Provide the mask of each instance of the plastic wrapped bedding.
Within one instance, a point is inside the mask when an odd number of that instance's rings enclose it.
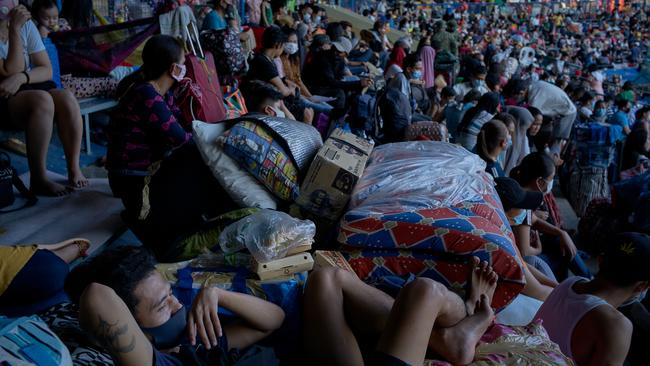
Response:
[[[524,287],[522,263],[514,242],[514,237],[495,190],[491,176],[484,171],[485,165],[479,157],[463,148],[449,143],[424,141],[383,145],[374,150],[364,174],[353,191],[350,208],[341,221],[338,241],[347,246],[362,250],[349,262],[360,277],[371,282],[384,273],[401,275],[408,273],[434,278],[452,287],[462,288],[466,287],[467,276],[457,276],[469,268],[467,264],[471,256],[476,256],[490,263],[500,277],[493,306],[500,307],[507,305]],[[424,267],[420,270],[409,270],[406,260],[421,263]],[[460,267],[437,265],[442,259],[454,263],[464,263]],[[382,253],[396,249],[402,251],[398,255]],[[417,258],[431,254],[431,258]]]
[[[358,212],[366,208],[374,212],[399,212],[405,207],[417,209],[448,207],[464,202],[478,202],[484,196],[493,192],[492,182],[484,172],[485,164],[480,158],[457,145],[441,142],[432,142],[426,141],[389,144],[377,147],[373,152],[363,177],[356,186],[351,199],[350,208]]]

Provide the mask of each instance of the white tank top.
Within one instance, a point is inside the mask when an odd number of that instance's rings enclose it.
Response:
[[[562,352],[567,356],[572,359],[571,340],[574,329],[580,320],[589,312],[599,306],[603,305],[612,306],[599,297],[587,294],[579,294],[575,293],[572,287],[576,282],[589,281],[585,278],[579,277],[573,277],[562,282],[559,286],[555,288],[536,314],[535,319],[542,319],[544,327],[547,331],[551,340],[559,345]]]

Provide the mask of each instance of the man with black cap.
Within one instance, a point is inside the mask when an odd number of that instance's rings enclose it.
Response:
[[[529,245],[530,237],[530,230],[532,223],[532,211],[540,207],[543,200],[543,194],[540,192],[528,191],[524,190],[516,180],[505,177],[495,178],[495,187],[503,206],[506,215],[512,228],[516,243],[518,248]],[[550,279],[534,266],[530,265],[525,267],[525,273],[526,285],[522,293],[533,298],[543,301],[550,295],[557,283]]]
[[[638,233],[622,233],[613,237],[600,260],[600,271],[592,281],[579,277],[574,277],[566,280],[555,289],[540,309],[535,318],[541,319],[551,339],[559,345],[564,354],[571,358],[579,365],[622,365],[628,352],[632,335],[632,323],[617,309],[627,301],[640,295],[650,288],[650,236]]]

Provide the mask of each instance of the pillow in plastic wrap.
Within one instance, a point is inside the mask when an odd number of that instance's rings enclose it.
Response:
[[[264,125],[251,121],[241,121],[221,136],[219,140],[224,152],[254,176],[267,188],[280,199],[287,201],[295,200],[299,195],[298,169],[287,152],[274,138]]]
[[[237,204],[241,207],[254,207],[272,209],[276,209],[277,205],[276,199],[270,191],[248,172],[239,166],[234,160],[224,153],[222,148],[217,143],[217,138],[223,134],[227,128],[226,123],[213,124],[197,121],[193,121],[193,136],[199,150],[206,164],[222,187]]]

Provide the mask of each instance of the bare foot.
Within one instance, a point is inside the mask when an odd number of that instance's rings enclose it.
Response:
[[[88,180],[83,174],[80,169],[76,168],[78,169],[71,170],[68,177],[68,181],[70,186],[74,188],[82,188],[86,187],[89,183]]]
[[[90,247],[90,240],[79,238],[64,241],[59,243],[48,245],[39,245],[39,249],[45,249],[51,251],[67,263],[70,263],[79,258],[88,256],[87,252]]]
[[[59,197],[64,196],[70,194],[71,190],[69,188],[57,183],[51,181],[47,179],[41,180],[32,180],[30,184],[30,190],[36,195],[42,196]]]
[[[475,256],[471,258],[472,269],[469,282],[469,288],[467,291],[467,297],[465,301],[466,309],[469,316],[473,315],[475,310],[476,305],[479,300],[481,295],[486,295],[490,303],[491,303],[496,287],[498,279],[498,275],[493,270],[485,260],[481,262],[479,258]]]
[[[474,314],[464,319],[454,327],[448,328],[439,328],[433,331],[438,331],[443,340],[444,347],[440,347],[440,351],[444,350],[440,355],[450,362],[456,365],[465,365],[471,363],[474,359],[477,345],[483,335],[494,320],[494,313],[490,305],[490,301],[486,295],[482,294],[475,305],[475,309]]]

